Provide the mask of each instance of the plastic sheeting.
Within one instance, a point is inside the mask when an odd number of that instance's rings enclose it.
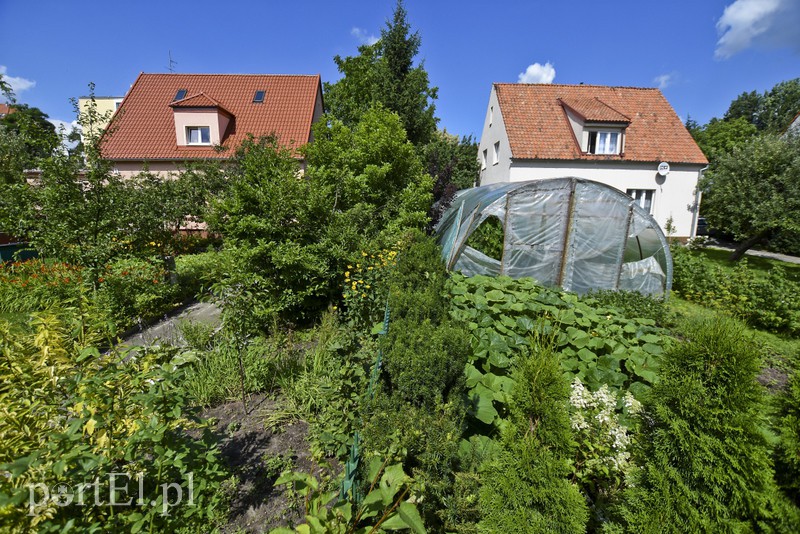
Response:
[[[656,295],[667,294],[672,286],[672,261],[667,241],[657,222],[627,195],[607,185],[579,178],[556,179],[494,184],[460,191],[436,228],[446,266],[470,276],[477,274],[506,275],[514,278],[533,277],[542,284],[559,287],[582,294],[596,289],[621,289]],[[467,245],[470,235],[487,219],[493,216],[499,219],[504,230],[502,259],[495,259]]]

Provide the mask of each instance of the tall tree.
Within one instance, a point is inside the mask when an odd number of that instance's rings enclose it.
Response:
[[[402,1],[398,1],[392,19],[382,31],[380,40],[373,45],[359,46],[359,55],[343,58],[336,56],[334,60],[343,76],[338,82],[325,84],[327,110],[335,117],[351,128],[372,106],[379,105],[398,114],[407,133],[408,138],[416,147],[427,143],[436,132],[435,102],[438,89],[430,86],[428,76],[423,64],[414,65],[414,59],[419,51],[421,40],[418,32],[412,32]]]
[[[724,117],[725,121],[740,118],[744,118],[757,127],[759,131],[764,131],[774,133],[781,133],[787,128],[794,117],[800,110],[800,78],[783,81],[759,95],[756,91],[741,93],[731,104]]]
[[[696,127],[690,130],[695,140],[708,159],[712,168],[716,166],[717,159],[730,153],[736,148],[742,146],[759,132],[757,128],[744,117],[739,117],[732,119],[720,120],[716,118],[711,119],[704,127]]]
[[[22,104],[14,104],[11,111],[0,120],[0,125],[19,136],[23,141],[27,158],[26,166],[35,168],[37,160],[47,157],[60,145],[60,139],[53,124],[48,121],[48,116],[38,108]]]
[[[800,172],[800,136],[781,136],[766,134],[753,138],[742,147],[720,157],[715,168],[706,174],[701,185],[706,193],[703,205],[704,212],[712,226],[732,234],[741,242],[730,260],[738,260],[748,249],[769,238],[800,233]]]
[[[431,219],[429,230],[433,229],[449,205],[457,191],[463,189],[471,187],[475,184],[479,176],[480,168],[477,156],[478,147],[476,142],[470,137],[459,138],[444,131],[437,131],[429,143],[422,147],[420,152],[427,171],[434,179],[433,196],[434,203],[429,213]]]

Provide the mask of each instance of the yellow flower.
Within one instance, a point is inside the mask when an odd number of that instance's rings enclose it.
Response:
[[[366,294],[364,293],[362,293],[362,298],[366,298]]]
[[[345,272],[345,277],[349,277],[350,276],[350,272],[348,271]]]
[[[366,269],[369,270],[373,270],[373,268],[374,267],[370,266]]]
[[[348,265],[347,267],[348,269],[352,269],[353,268],[352,265]]]
[[[366,285],[365,287],[366,289],[370,289],[371,286],[370,285]]]
[[[366,257],[367,255],[367,253],[362,251],[362,257]]]

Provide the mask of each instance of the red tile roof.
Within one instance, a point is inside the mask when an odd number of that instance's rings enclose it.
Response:
[[[572,160],[604,160],[615,159],[629,161],[707,164],[708,161],[662,93],[654,88],[609,87],[605,86],[541,84],[494,84],[513,158],[525,159]],[[576,143],[564,107],[564,103],[588,121],[615,122],[630,122],[625,131],[625,152],[620,155],[600,155],[584,154]]]
[[[14,110],[7,104],[4,104],[0,103],[0,116],[6,115],[10,113],[10,112]]]
[[[578,98],[564,98],[560,99],[563,104],[570,108],[581,117],[584,121],[597,122],[609,122],[630,123],[631,119],[627,116],[615,110],[600,100],[596,97],[580,97]]]
[[[259,135],[276,134],[283,146],[299,146],[308,142],[317,99],[321,92],[320,75],[151,74],[141,73],[131,88],[114,116],[103,147],[103,155],[110,160],[166,160],[181,161],[189,159],[222,158],[230,157],[231,153],[248,134]],[[231,149],[221,154],[213,147],[177,146],[172,107],[195,107],[221,107],[234,117],[221,144]],[[264,103],[253,103],[256,90],[265,91]],[[186,89],[188,97],[178,102],[173,101],[179,89]]]
[[[171,107],[209,107],[218,108],[222,107],[219,102],[208,96],[203,92],[187,97],[181,100],[175,101],[170,104]]]

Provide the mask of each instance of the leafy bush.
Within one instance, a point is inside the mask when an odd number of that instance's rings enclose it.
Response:
[[[432,181],[425,173],[412,145],[408,142],[397,115],[378,109],[366,113],[361,122],[351,129],[337,121],[318,121],[314,128],[314,141],[303,148],[308,166],[301,179],[294,152],[280,148],[275,138],[245,140],[230,167],[230,187],[214,206],[210,220],[212,228],[224,235],[227,266],[218,289],[228,312],[243,316],[242,325],[250,332],[269,329],[276,321],[286,323],[308,323],[316,319],[329,304],[338,300],[340,275],[359,260],[362,250],[385,248],[410,228],[423,228],[427,221],[426,213],[430,205]]]
[[[505,417],[508,394],[514,386],[509,371],[518,352],[529,345],[531,337],[550,339],[561,359],[561,368],[568,379],[578,378],[594,391],[604,384],[615,390],[626,389],[639,398],[656,382],[661,355],[672,339],[650,319],[628,319],[613,308],[593,307],[575,295],[539,286],[531,279],[513,280],[507,277],[476,276],[467,278],[454,273],[450,288],[453,317],[464,322],[471,332],[472,355],[465,369],[473,415],[483,424],[500,424]]]
[[[175,258],[175,267],[181,292],[185,299],[195,298],[208,291],[221,278],[223,267],[223,258],[219,252],[212,251],[202,253],[181,255]]]
[[[698,255],[680,247],[673,250],[674,266],[674,278],[673,287],[682,298],[726,311],[758,327],[778,332],[785,332],[792,335],[800,335],[800,300],[791,297],[800,293],[800,284],[787,279],[785,271],[779,267],[772,268],[765,277],[759,276],[749,267],[746,260],[740,260],[732,270],[727,270]]]
[[[129,325],[137,320],[144,321],[150,320],[170,311],[173,305],[179,301],[179,287],[170,283],[168,273],[161,261],[135,258],[125,258],[108,265],[98,279],[99,284],[97,297],[99,305],[109,310],[115,323],[121,325]]]
[[[206,529],[220,519],[225,504],[219,490],[225,475],[215,443],[207,426],[190,409],[184,391],[178,386],[193,355],[163,349],[153,352],[101,355],[95,348],[79,348],[59,321],[52,316],[34,315],[31,331],[13,331],[7,323],[0,324],[0,473],[0,521],[10,532],[60,532],[72,528],[83,532],[156,530],[170,531]],[[152,496],[152,506],[133,504],[133,499]],[[179,505],[171,506],[179,491],[185,500]],[[111,498],[129,506],[108,505]],[[186,433],[192,428],[197,438]]]
[[[687,341],[672,348],[664,358],[661,381],[655,385],[646,403],[644,421],[637,460],[643,467],[625,493],[625,501],[617,511],[626,529],[632,532],[796,531],[800,526],[798,512],[781,497],[774,481],[766,434],[765,408],[762,389],[756,380],[760,367],[758,351],[737,322],[727,319],[692,324],[684,331]]]
[[[375,402],[369,405],[369,414],[361,432],[363,441],[362,456],[365,462],[372,458],[386,457],[401,462],[405,470],[413,475],[415,480],[414,491],[419,497],[419,508],[426,525],[432,530],[442,530],[446,515],[445,509],[453,491],[454,477],[459,462],[459,439],[461,435],[464,412],[462,404],[456,399],[446,403],[423,407],[405,402],[398,395],[390,396],[379,393]]]
[[[417,534],[424,534],[426,531],[415,504],[407,496],[413,480],[405,474],[401,465],[395,464],[387,467],[378,460],[374,460],[369,467],[369,491],[359,505],[345,500],[337,502],[337,492],[325,492],[316,478],[306,473],[298,472],[288,473],[277,480],[275,485],[288,485],[290,491],[302,499],[307,523],[294,529],[286,528],[272,529],[271,534],[287,534],[313,532],[340,533],[361,532],[382,532],[386,530],[395,530],[408,529]]]
[[[588,293],[583,299],[586,303],[596,307],[610,307],[618,309],[626,318],[644,318],[653,320],[657,326],[666,326],[669,314],[669,307],[662,298],[642,294],[635,291],[623,291],[599,290]]]

